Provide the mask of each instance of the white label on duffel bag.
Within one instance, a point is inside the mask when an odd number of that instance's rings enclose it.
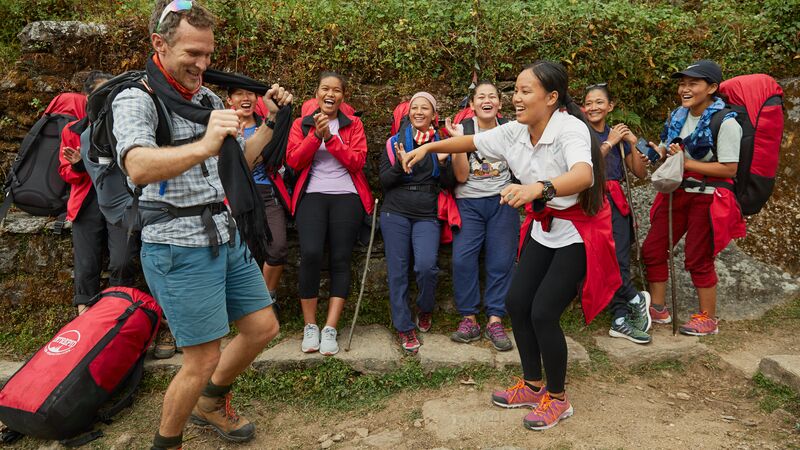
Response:
[[[69,330],[60,334],[51,340],[44,349],[45,353],[52,356],[62,355],[71,351],[78,343],[80,339],[80,332],[76,330]]]

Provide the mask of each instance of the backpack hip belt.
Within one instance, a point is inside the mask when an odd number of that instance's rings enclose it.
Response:
[[[153,224],[164,223],[178,218],[199,216],[203,224],[204,230],[210,241],[214,257],[219,255],[220,240],[213,217],[215,215],[228,212],[227,206],[222,202],[212,203],[187,207],[179,207],[161,202],[141,201],[138,209],[143,210],[142,217],[142,227]],[[230,238],[228,244],[232,247],[235,241],[236,225],[231,215],[227,214],[228,227]]]
[[[397,187],[410,191],[422,192],[426,192],[436,194],[440,192],[439,186],[431,184],[404,184]]]

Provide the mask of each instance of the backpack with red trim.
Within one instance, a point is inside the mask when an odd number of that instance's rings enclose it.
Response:
[[[719,92],[727,96],[726,107],[712,116],[710,126],[715,142],[724,117],[729,112],[734,110],[737,114],[736,120],[742,128],[742,135],[738,167],[733,189],[744,215],[752,215],[758,213],[766,203],[773,192],[784,125],[783,106],[783,92],[779,84],[770,76],[763,74],[753,74],[740,76],[721,82]]]
[[[78,93],[61,93],[52,100],[40,118],[29,131],[23,140],[16,157],[6,177],[4,188],[5,198],[0,209],[0,222],[5,217],[12,204],[23,211],[36,216],[60,216],[56,226],[56,231],[60,233],[60,225],[63,225],[69,193],[68,184],[59,176],[58,168],[60,163],[59,156],[62,129],[69,123],[85,116],[86,96]]]
[[[97,421],[109,422],[113,416],[131,403],[136,389],[142,377],[144,356],[157,331],[162,310],[151,296],[135,288],[111,287],[98,294],[89,304],[89,309],[66,325],[10,378],[0,391],[0,421],[15,433],[42,439],[80,439],[78,445],[100,436],[100,432],[89,433]],[[117,398],[114,404],[100,410],[113,397]]]

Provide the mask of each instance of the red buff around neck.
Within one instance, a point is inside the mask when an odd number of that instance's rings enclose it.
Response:
[[[200,85],[193,91],[188,89],[182,85],[169,74],[165,69],[159,59],[158,54],[153,54],[153,60],[156,65],[159,69],[164,75],[170,85],[183,97],[190,102],[193,97],[200,89],[202,85],[202,79]]]

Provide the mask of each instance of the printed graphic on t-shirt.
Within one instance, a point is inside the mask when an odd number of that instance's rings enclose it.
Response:
[[[490,163],[479,156],[478,152],[473,152],[470,156],[469,160],[470,162],[470,172],[473,177],[482,179],[496,177],[508,169],[507,163],[504,161],[499,161],[494,163]]]

